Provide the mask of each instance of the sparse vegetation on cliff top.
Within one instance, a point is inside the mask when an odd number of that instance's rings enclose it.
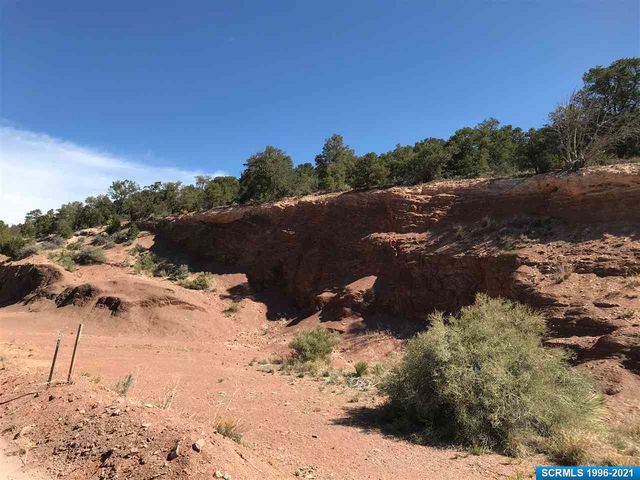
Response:
[[[69,239],[74,230],[106,225],[109,238],[116,243],[130,242],[137,232],[135,223],[125,232],[122,224],[159,216],[204,210],[236,203],[272,201],[288,196],[317,192],[416,184],[443,178],[473,178],[487,176],[507,176],[531,172],[540,173],[562,169],[571,170],[599,163],[612,163],[640,157],[640,92],[637,87],[640,77],[640,58],[622,58],[605,67],[596,66],[583,75],[584,86],[549,115],[549,123],[540,128],[522,129],[490,118],[472,127],[461,128],[447,139],[429,137],[407,146],[400,145],[388,152],[359,155],[347,145],[341,135],[334,134],[327,138],[313,165],[307,162],[297,166],[283,150],[270,146],[250,157],[240,178],[197,176],[193,185],[183,185],[179,182],[158,182],[142,188],[131,180],[114,181],[106,194],[62,205],[57,211],[32,210],[26,214],[24,224],[12,227],[0,222],[0,252],[15,258],[25,254],[17,240],[8,241],[9,237],[29,239],[55,234]]]

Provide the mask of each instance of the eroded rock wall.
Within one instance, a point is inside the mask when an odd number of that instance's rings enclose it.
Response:
[[[38,294],[40,291],[44,291],[50,284],[54,283],[61,278],[60,271],[54,267],[28,264],[13,264],[5,263],[0,265],[0,307],[4,307]]]
[[[556,338],[581,337],[571,346],[588,353],[599,341],[610,351],[614,343],[627,347],[628,338],[611,340],[616,331],[636,328],[640,311],[637,294],[625,286],[640,270],[640,165],[593,168],[577,173],[514,179],[451,181],[410,187],[305,197],[256,206],[232,207],[204,213],[169,218],[144,225],[155,232],[157,240],[205,261],[223,262],[245,272],[253,288],[280,287],[302,309],[325,308],[333,317],[374,310],[422,322],[433,310],[454,311],[471,303],[478,292],[514,299],[545,310]],[[350,286],[365,278],[372,280],[366,294],[354,292]],[[608,302],[600,298],[608,295],[617,298]],[[588,313],[576,315],[582,307]]]
[[[444,182],[420,186],[309,197],[253,207],[238,207],[162,220],[149,226],[163,239],[194,255],[233,264],[245,271],[254,287],[282,286],[301,307],[313,306],[313,298],[325,290],[337,289],[359,278],[370,275],[378,276],[379,305],[402,315],[419,316],[434,308],[452,310],[470,302],[477,291],[534,301],[532,293],[515,273],[525,261],[516,250],[496,242],[492,234],[519,221],[529,230],[529,224],[537,222],[552,229],[548,238],[533,238],[542,242],[564,235],[567,242],[592,224],[595,228],[629,226],[637,235],[640,218],[640,176],[637,167],[595,169],[577,174],[536,176],[532,178],[483,181]],[[538,302],[549,303],[541,297]]]

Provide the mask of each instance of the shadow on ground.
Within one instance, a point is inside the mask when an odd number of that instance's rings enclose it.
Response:
[[[420,440],[418,443],[416,434],[420,433],[419,426],[407,420],[406,417],[400,415],[387,404],[384,404],[376,407],[362,406],[352,407],[345,409],[345,415],[341,417],[333,419],[331,423],[336,425],[359,429],[366,432],[373,432],[380,433],[385,436],[409,442],[436,448],[450,448],[456,446],[451,442],[446,442],[436,438],[431,439],[425,438],[424,434],[420,435]]]
[[[267,311],[266,315],[268,320],[279,320],[285,318],[296,323],[308,316],[293,304],[293,302],[279,289],[275,287],[257,291],[251,288],[250,283],[246,282],[228,289],[226,294],[220,294],[221,298],[227,299],[238,302],[244,299],[250,299],[254,301],[262,303],[267,307]]]

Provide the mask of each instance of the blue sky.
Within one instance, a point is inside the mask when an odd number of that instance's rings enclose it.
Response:
[[[80,171],[51,182],[64,182],[65,195],[31,196],[28,191],[16,191],[11,177],[22,174],[17,165],[28,161],[29,150],[36,143],[37,163],[25,165],[35,172],[43,166],[67,174],[64,153],[70,148],[83,154],[83,166],[94,157],[130,167],[141,183],[152,176],[186,178],[195,172],[240,174],[245,158],[271,144],[284,149],[298,163],[312,161],[327,136],[338,131],[358,153],[389,151],[396,143],[409,144],[428,136],[447,137],[459,127],[471,125],[491,116],[524,128],[542,125],[553,106],[581,84],[581,74],[594,65],[608,64],[616,58],[640,55],[640,8],[638,0],[568,0],[423,1],[286,2],[142,1],[0,1],[2,48],[0,116],[2,120],[0,190],[0,218],[17,216],[26,207],[51,208],[52,202],[101,189],[108,177],[128,170]],[[52,161],[47,163],[49,145]]]

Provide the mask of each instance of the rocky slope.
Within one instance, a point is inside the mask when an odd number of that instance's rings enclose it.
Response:
[[[441,182],[424,185],[290,199],[270,204],[229,208],[163,219],[145,224],[168,249],[187,252],[200,261],[226,264],[246,273],[251,284],[256,289],[279,287],[305,312],[319,310],[323,321],[358,316],[365,319],[381,314],[409,320],[420,326],[434,309],[452,312],[472,302],[477,292],[514,299],[545,310],[550,322],[552,341],[574,348],[582,359],[615,357],[636,373],[640,368],[640,165],[623,165],[590,169],[574,174],[542,175],[529,178]]]
[[[9,434],[10,448],[9,453],[20,458],[30,478],[36,478],[32,469],[38,465],[45,465],[50,478],[95,479],[104,480],[127,479],[196,479],[231,478],[227,471],[234,471],[234,478],[284,478],[293,476],[271,466],[251,451],[222,436],[211,427],[189,421],[170,412],[123,398],[102,386],[94,385],[83,377],[73,384],[55,384],[50,387],[44,385],[40,376],[19,371],[0,369],[0,381],[5,392],[0,403],[0,427],[3,434]]]

